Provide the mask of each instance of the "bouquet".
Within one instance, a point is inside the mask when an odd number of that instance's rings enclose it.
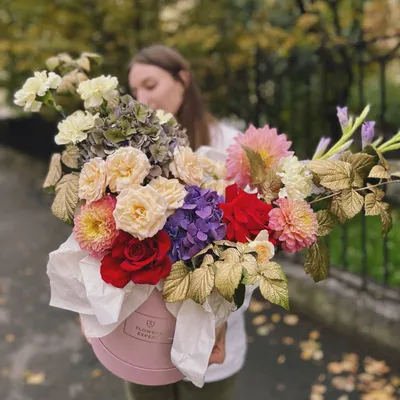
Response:
[[[290,149],[291,143],[286,136],[267,126],[259,129],[252,126],[243,134],[239,133],[227,156],[203,148],[195,153],[191,150],[186,133],[172,116],[139,103],[128,95],[121,95],[117,78],[105,75],[89,79],[91,59],[98,60],[97,55],[87,54],[77,59],[55,56],[47,63],[53,71],[36,72],[15,95],[15,102],[29,111],[39,111],[43,103],[52,106],[64,115],[54,141],[65,148],[61,153],[53,155],[44,188],[55,193],[52,209],[55,216],[73,226],[70,238],[50,255],[48,267],[51,289],[51,305],[79,312],[87,336],[96,339],[109,337],[121,327],[136,311],[142,309],[155,293],[162,293],[162,306],[174,320],[168,354],[177,370],[201,387],[215,338],[215,329],[243,304],[246,296],[258,287],[263,297],[272,303],[289,308],[287,279],[282,268],[274,259],[276,252],[293,253],[306,249],[305,270],[317,282],[328,276],[329,253],[323,239],[334,227],[364,210],[367,215],[381,215],[384,235],[390,229],[391,221],[388,204],[384,202],[383,185],[396,182],[382,153],[400,148],[400,132],[387,142],[374,141],[374,122],[365,122],[369,106],[357,118],[349,117],[346,108],[337,108],[342,137],[330,147],[330,138],[322,138],[312,160],[300,161]],[[84,108],[66,116],[56,99],[62,87],[80,96]],[[361,127],[362,151],[351,152],[354,134]],[[155,322],[147,319],[147,330],[136,328],[141,335],[162,335],[151,330]],[[110,367],[111,371],[126,379],[125,375]]]

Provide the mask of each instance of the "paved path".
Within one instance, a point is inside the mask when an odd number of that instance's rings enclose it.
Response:
[[[47,167],[43,164],[0,147],[1,220],[0,225],[1,261],[0,280],[0,400],[124,400],[122,382],[104,370],[97,362],[89,346],[81,336],[76,316],[69,312],[49,307],[49,287],[45,269],[48,252],[56,248],[69,235],[69,228],[52,216],[50,211],[51,197],[43,194],[39,188]],[[256,300],[248,313],[249,349],[247,366],[239,376],[236,399],[269,400],[310,400],[333,399],[392,400],[400,398],[400,393],[390,394],[399,383],[393,363],[388,362],[387,373],[385,364],[370,361],[366,368],[369,373],[365,373],[363,363],[366,356],[372,356],[379,360],[386,355],[380,352],[332,331],[324,329],[303,317],[294,316]],[[369,394],[366,398],[355,388],[362,380]],[[340,362],[344,353],[354,353],[343,363],[329,364],[334,361]],[[346,378],[338,378],[338,372],[343,368],[353,371],[342,373]],[[360,366],[356,372],[355,356],[359,356]],[[378,390],[375,395],[371,395],[372,385]],[[327,372],[328,364],[330,368],[335,374]]]

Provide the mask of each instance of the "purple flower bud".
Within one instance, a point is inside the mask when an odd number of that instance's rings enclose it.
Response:
[[[313,158],[317,156],[322,156],[326,151],[331,141],[331,138],[322,137],[319,142],[315,151]]]
[[[337,107],[337,116],[341,126],[343,129],[348,123],[348,108],[346,107]]]
[[[362,128],[362,147],[363,149],[366,145],[371,144],[374,137],[374,131],[375,121],[367,121],[363,123]]]

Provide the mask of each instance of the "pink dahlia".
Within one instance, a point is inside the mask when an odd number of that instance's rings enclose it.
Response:
[[[294,253],[299,251],[305,247],[310,247],[317,239],[316,232],[317,234],[318,224],[316,215],[308,203],[303,200],[290,200],[287,198],[280,198],[275,203],[278,207],[271,210],[269,214],[269,228],[275,232],[275,238],[279,240],[283,250],[289,253]]]
[[[267,125],[263,128],[258,129],[251,125],[244,135],[240,135],[235,138],[236,143],[231,145],[227,150],[228,154],[226,163],[227,179],[232,179],[237,183],[239,187],[244,188],[248,185],[252,185],[250,164],[245,152],[241,146],[245,146],[259,153],[264,161],[267,169],[275,166],[281,158],[289,156],[293,154],[289,149],[291,145],[285,134],[278,134],[275,128],[272,129]]]
[[[82,249],[88,251],[91,256],[100,259],[110,250],[114,241],[118,235],[118,232],[113,215],[113,212],[115,208],[116,199],[110,195],[109,195],[88,205],[82,206],[81,214],[75,217],[74,222],[75,225],[73,229],[77,241]]]

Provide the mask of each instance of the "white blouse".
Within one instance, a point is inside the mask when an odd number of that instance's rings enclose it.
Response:
[[[243,306],[238,310],[233,312],[229,317],[227,322],[226,345],[226,357],[223,364],[214,364],[209,367],[206,373],[205,382],[208,383],[225,379],[235,374],[242,368],[245,361],[247,346],[247,338],[245,328],[245,323],[244,314],[248,307],[251,299],[251,294],[246,296]],[[223,161],[226,157],[226,150],[231,144],[235,143],[234,139],[240,131],[224,124],[219,123],[211,126],[210,132],[211,146],[202,146],[196,152],[210,157],[211,159]]]

